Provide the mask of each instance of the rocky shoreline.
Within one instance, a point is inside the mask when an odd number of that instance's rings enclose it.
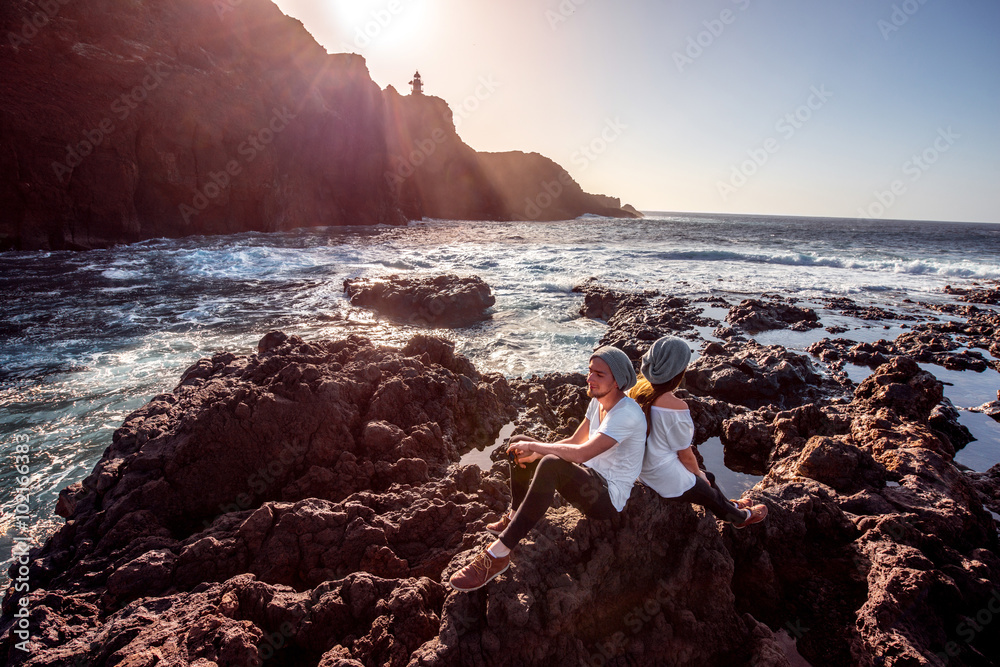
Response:
[[[508,505],[504,462],[485,470],[460,463],[463,453],[491,446],[506,423],[546,438],[573,432],[587,404],[581,375],[557,374],[523,380],[480,372],[443,338],[418,334],[401,348],[380,347],[357,335],[334,341],[307,341],[275,331],[262,338],[254,355],[219,354],[189,367],[176,387],[127,417],[90,477],[62,492],[57,510],[67,523],[28,559],[30,595],[6,592],[0,623],[0,654],[11,665],[524,665],[789,665],[788,639],[811,665],[993,665],[1000,659],[1000,544],[994,512],[1000,511],[1000,465],[985,473],[964,473],[953,461],[965,438],[936,378],[915,362],[954,364],[954,339],[990,352],[981,359],[992,367],[997,322],[991,310],[966,310],[948,322],[911,322],[908,333],[867,350],[827,339],[807,356],[752,340],[757,326],[816,326],[815,312],[766,295],[731,306],[726,324],[705,317],[687,300],[651,292],[625,293],[593,283],[583,286],[583,315],[608,321],[606,338],[636,359],[657,336],[714,326],[724,342],[705,343],[685,385],[700,442],[721,437],[729,467],[764,476],[748,495],[769,507],[767,522],[738,532],[692,506],[670,504],[637,485],[625,511],[612,522],[589,521],[569,505],[552,510],[517,551],[512,569],[480,592],[456,594],[442,582],[487,542],[483,527]],[[838,365],[865,355],[874,372],[856,386]],[[28,600],[31,651],[18,650],[16,629],[23,596]]]

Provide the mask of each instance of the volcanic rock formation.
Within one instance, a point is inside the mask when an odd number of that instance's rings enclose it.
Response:
[[[352,305],[372,308],[378,312],[394,319],[418,326],[462,327],[488,318],[488,311],[496,302],[490,288],[479,276],[461,277],[454,275],[444,275],[425,278],[392,276],[382,277],[348,279],[344,281],[344,290]]]
[[[445,340],[417,335],[402,349],[380,348],[360,337],[310,343],[275,331],[262,339],[254,356],[220,353],[189,368],[176,388],[129,416],[89,478],[62,492],[58,510],[67,523],[42,547],[26,555],[33,589],[25,597],[9,588],[0,619],[0,655],[11,665],[156,664],[433,665],[605,664],[788,665],[774,632],[788,634],[812,665],[900,666],[946,660],[948,665],[989,665],[1000,653],[996,633],[979,630],[997,598],[1000,564],[997,524],[982,505],[1000,506],[995,473],[966,476],[951,463],[952,449],[928,423],[942,397],[941,384],[909,358],[895,358],[859,385],[851,402],[818,400],[783,412],[770,403],[751,412],[712,395],[690,398],[698,432],[727,434],[730,449],[738,422],[749,426],[736,441],[766,476],[749,495],[771,511],[766,522],[741,531],[720,524],[698,507],[663,500],[637,485],[624,512],[612,521],[592,521],[560,502],[517,549],[512,569],[478,592],[457,594],[442,583],[490,539],[483,528],[509,504],[505,462],[486,470],[460,464],[461,453],[490,444],[521,407],[521,426],[537,423],[549,436],[566,435],[579,424],[586,403],[580,375],[555,375],[523,381],[481,374]],[[29,609],[30,652],[20,652],[10,631],[19,608]],[[712,388],[731,371],[724,365],[705,369]]]
[[[138,0],[134,2],[11,0],[0,5],[0,196],[0,249],[91,248],[158,237],[286,230],[307,226],[397,224],[426,216],[462,219],[563,219],[587,213],[637,218],[613,199],[584,193],[558,165],[536,154],[477,154],[458,138],[448,106],[439,98],[382,91],[371,79],[362,56],[326,53],[298,21],[283,15],[270,0]]]

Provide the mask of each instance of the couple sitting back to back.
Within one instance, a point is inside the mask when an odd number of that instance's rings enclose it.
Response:
[[[761,521],[767,515],[766,507],[743,500],[736,503],[727,499],[711,478],[700,470],[691,447],[694,428],[686,403],[672,394],[680,385],[691,354],[686,342],[671,335],[657,340],[642,359],[642,378],[638,380],[628,355],[611,345],[600,348],[590,357],[587,384],[591,400],[585,418],[571,437],[550,444],[520,436],[511,439],[507,450],[517,458],[510,466],[511,509],[486,529],[498,538],[473,560],[450,578],[450,585],[461,592],[478,589],[509,568],[511,551],[544,515],[556,491],[588,517],[607,520],[624,509],[636,478],[667,499],[701,504],[719,518],[740,528]]]

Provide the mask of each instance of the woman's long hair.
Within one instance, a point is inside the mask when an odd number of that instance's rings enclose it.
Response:
[[[651,408],[657,399],[664,394],[675,390],[680,386],[684,378],[684,370],[677,375],[664,383],[654,384],[640,374],[637,383],[628,393],[641,407],[646,417],[647,423],[647,438],[650,433],[652,424],[651,417]]]

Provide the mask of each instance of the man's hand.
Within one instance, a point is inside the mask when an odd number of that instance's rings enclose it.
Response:
[[[531,450],[531,445],[541,444],[523,435],[512,438],[508,445],[508,453],[514,455],[517,463],[520,467],[524,468],[525,464],[542,458],[543,454]]]

